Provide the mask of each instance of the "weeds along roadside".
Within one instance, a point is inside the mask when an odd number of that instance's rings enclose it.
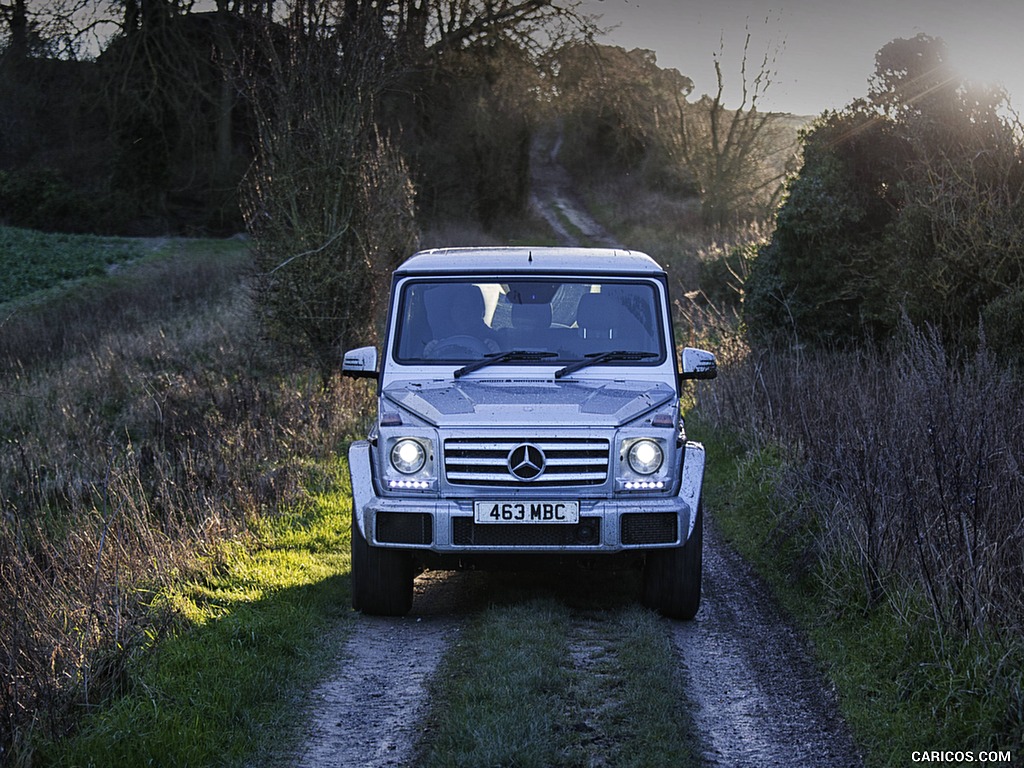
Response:
[[[0,504],[0,743],[6,747],[37,732],[52,735],[65,731],[82,708],[99,703],[126,683],[127,664],[174,620],[150,609],[153,593],[197,566],[197,555],[214,562],[220,543],[249,529],[255,520],[302,495],[302,480],[308,465],[355,431],[353,414],[360,413],[365,389],[341,383],[325,393],[317,375],[296,372],[268,355],[256,335],[244,283],[247,261],[242,244],[227,249],[199,244],[208,249],[198,260],[183,253],[132,268],[109,284],[54,297],[7,316],[1,352],[11,364],[0,367],[0,436]],[[28,338],[27,354],[18,353],[14,336]]]
[[[734,336],[719,379],[699,392],[693,431],[712,435],[713,453],[735,450],[734,474],[709,483],[717,516],[731,541],[771,579],[791,610],[802,618],[841,693],[846,714],[875,765],[904,765],[912,751],[950,743],[969,750],[998,749],[1020,754],[1024,738],[1024,526],[1020,523],[1024,502],[1024,390],[1018,375],[998,363],[984,346],[966,354],[951,354],[931,331],[907,327],[890,348],[820,353],[800,349],[753,352]],[[704,318],[718,339],[730,336],[717,317]]]
[[[718,354],[721,375],[713,382],[691,386],[688,432],[709,443],[709,509],[729,539],[770,581],[786,605],[807,626],[822,662],[841,692],[845,711],[873,765],[906,765],[912,751],[954,744],[966,749],[1009,749],[1018,757],[1024,749],[1024,474],[1024,383],[982,347],[968,343],[969,353],[947,349],[928,329],[906,327],[889,348],[815,353],[802,349],[752,351],[743,333],[738,309],[750,261],[771,231],[756,226],[709,234],[700,230],[694,210],[655,194],[615,194],[597,189],[590,203],[620,240],[651,254],[668,269],[678,311],[679,343],[704,347]]]

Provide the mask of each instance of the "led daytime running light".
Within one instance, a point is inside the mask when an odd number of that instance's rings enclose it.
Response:
[[[666,486],[665,481],[628,481],[624,483],[624,488],[627,490],[663,490]]]
[[[428,489],[430,485],[429,481],[413,480],[391,480],[389,483],[389,488],[394,489],[417,489],[421,490]]]

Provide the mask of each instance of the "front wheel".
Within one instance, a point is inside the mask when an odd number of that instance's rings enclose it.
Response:
[[[368,615],[401,616],[409,612],[412,606],[414,573],[412,557],[407,551],[377,547],[370,545],[360,531],[353,508],[351,539],[351,567],[352,607]]]
[[[653,551],[647,554],[643,575],[643,604],[657,611],[668,618],[687,620],[694,618],[700,606],[702,566],[702,503],[698,503],[698,509],[694,527],[688,540],[682,547]]]

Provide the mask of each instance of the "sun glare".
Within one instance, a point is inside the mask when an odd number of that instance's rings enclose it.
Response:
[[[1005,91],[1012,104],[1024,103],[1024,80],[1020,71],[1006,56],[1006,51],[999,46],[983,42],[975,41],[970,44],[953,42],[949,42],[949,52],[950,62],[957,73],[970,83],[983,86],[1000,87]]]

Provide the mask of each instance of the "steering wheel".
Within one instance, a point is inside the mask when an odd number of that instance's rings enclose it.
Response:
[[[459,356],[457,351],[468,352],[480,357],[489,354],[493,351],[484,340],[470,335],[455,335],[432,342],[424,352],[430,357],[441,359],[452,356]]]

